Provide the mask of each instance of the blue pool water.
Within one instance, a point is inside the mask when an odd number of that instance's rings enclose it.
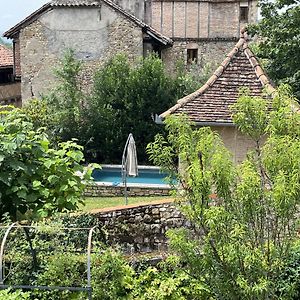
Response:
[[[166,173],[162,173],[157,169],[139,169],[139,175],[136,177],[127,177],[127,181],[128,183],[147,184],[167,184],[167,183],[164,179],[167,175]],[[103,167],[105,168],[94,170],[92,175],[95,181],[98,182],[110,182],[114,184],[121,183],[122,183],[121,170],[120,168],[109,168]]]

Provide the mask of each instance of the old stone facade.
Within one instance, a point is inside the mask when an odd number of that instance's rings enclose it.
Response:
[[[118,14],[108,7],[103,7],[102,12],[103,16],[99,19],[99,13],[98,9],[92,8],[63,8],[50,11],[43,15],[37,20],[25,27],[21,30],[17,41],[20,45],[20,68],[22,76],[22,96],[24,100],[33,97],[38,97],[42,94],[47,92],[51,86],[55,85],[54,68],[59,65],[59,61],[62,57],[66,49],[75,49],[75,53],[77,58],[83,61],[82,82],[84,86],[90,85],[93,74],[97,69],[114,55],[120,52],[125,53],[131,60],[142,56],[143,52],[143,39],[140,27]]]
[[[243,1],[231,0],[191,0],[187,1],[175,0],[117,0],[113,2],[109,0],[94,1],[90,0],[52,0],[4,34],[14,40],[15,75],[22,79],[22,96],[24,101],[29,98],[39,96],[48,90],[54,84],[53,67],[57,65],[66,49],[71,48],[75,50],[76,56],[84,62],[84,66],[82,74],[82,84],[87,87],[91,84],[92,75],[95,70],[112,56],[120,52],[129,56],[132,60],[151,51],[159,53],[169,70],[173,71],[178,61],[182,60],[186,65],[193,64],[201,68],[208,63],[214,65],[221,62],[225,54],[232,47],[239,36],[240,29],[249,22],[256,22],[257,16],[256,0]]]
[[[162,56],[169,69],[173,70],[178,60],[182,60],[187,65],[193,63],[201,68],[206,64],[217,65],[223,60],[225,54],[232,48],[239,37],[241,29],[248,23],[255,23],[257,20],[257,7],[255,1],[237,1],[233,0],[221,1],[216,0],[212,1],[195,0],[189,1],[168,1],[158,0],[151,3],[151,25],[162,33],[171,37],[174,42],[173,47],[166,49],[162,52]]]

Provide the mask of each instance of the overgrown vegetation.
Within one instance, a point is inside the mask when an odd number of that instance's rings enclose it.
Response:
[[[252,138],[256,145],[255,149],[249,153],[247,158],[240,166],[233,165],[230,154],[217,134],[208,128],[193,129],[190,122],[184,117],[171,117],[165,122],[169,134],[166,140],[159,134],[154,142],[147,147],[152,161],[177,178],[181,185],[179,193],[180,203],[185,214],[195,226],[194,230],[183,229],[169,232],[172,247],[177,251],[188,273],[198,280],[208,290],[208,298],[217,299],[297,299],[297,275],[294,282],[290,269],[294,269],[293,264],[299,264],[298,259],[291,264],[290,258],[299,246],[297,235],[298,227],[298,214],[300,186],[299,176],[300,172],[300,117],[297,104],[288,87],[281,86],[271,103],[264,98],[251,97],[243,93],[234,108],[234,122],[242,132]],[[217,194],[217,199],[213,202],[209,196],[213,193]],[[177,161],[178,156],[181,163],[181,172],[179,172]],[[272,107],[271,113],[268,106]]]
[[[267,0],[260,0],[259,3],[262,18],[259,23],[251,28],[251,32],[258,34],[260,38],[257,51],[258,56],[265,59],[267,71],[269,75],[277,84],[282,83],[287,83],[291,85],[296,96],[300,99],[300,62],[299,58],[300,52],[300,9],[299,0],[277,0],[273,1]]]
[[[120,163],[123,149],[129,133],[133,133],[137,146],[138,155],[140,164],[148,161],[145,149],[147,144],[152,141],[156,133],[165,131],[162,125],[157,125],[154,121],[156,115],[166,110],[171,106],[181,97],[193,91],[200,86],[205,79],[206,73],[202,76],[192,76],[193,72],[186,72],[183,66],[179,64],[177,73],[174,77],[167,73],[162,62],[158,57],[151,55],[136,62],[133,66],[124,55],[118,55],[105,64],[103,68],[97,71],[94,77],[94,85],[91,95],[85,94],[79,81],[80,72],[82,68],[81,63],[75,59],[72,51],[68,51],[63,59],[61,68],[55,71],[60,83],[52,92],[41,100],[34,100],[25,105],[25,111],[37,126],[47,126],[49,135],[53,141],[65,141],[74,138],[78,139],[78,143],[84,146],[86,158],[90,161]]]
[[[85,180],[90,180],[91,170],[83,173],[83,158],[82,147],[71,141],[60,143],[55,149],[51,146],[47,136],[42,128],[35,130],[33,125],[25,114],[18,109],[6,107],[2,107],[0,117],[0,204],[0,215],[8,214],[13,221],[37,217],[46,217],[57,212],[62,212],[76,209],[79,203],[82,203],[82,195],[85,185],[80,177],[75,172],[81,172]]]

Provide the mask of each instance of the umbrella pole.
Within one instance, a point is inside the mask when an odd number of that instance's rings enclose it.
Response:
[[[128,205],[128,201],[127,184],[127,174],[126,165],[127,161],[126,156],[127,148],[129,143],[130,137],[131,134],[130,134],[127,139],[123,152],[122,159],[122,177],[125,190],[124,191],[125,201],[125,205]]]
[[[125,175],[125,183],[124,181],[125,185],[124,183],[125,189],[125,194],[124,192],[125,196],[125,205],[128,205],[128,199],[127,184],[127,179]]]

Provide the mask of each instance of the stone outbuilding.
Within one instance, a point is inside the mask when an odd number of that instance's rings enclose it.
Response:
[[[13,67],[14,63],[13,58],[13,53],[12,49],[0,44],[0,104],[7,104],[20,105],[21,95],[20,82],[14,80],[14,76]]]
[[[231,106],[237,101],[239,94],[241,88],[248,88],[250,96],[262,96],[265,90],[270,96],[275,90],[273,86],[261,67],[253,52],[249,49],[246,33],[242,33],[239,41],[230,52],[222,63],[204,85],[199,89],[193,93],[177,101],[175,105],[159,116],[163,119],[172,114],[178,114],[182,113],[187,114],[192,121],[198,126],[209,126],[220,134],[226,147],[232,152],[235,163],[241,162],[245,157],[248,150],[254,147],[253,141],[241,133],[234,124],[232,118]]]
[[[81,82],[84,87],[91,84],[93,74],[96,69],[116,54],[121,52],[127,55],[131,61],[143,55],[145,44],[150,45],[154,48],[159,49],[171,46],[173,41],[162,34],[113,2],[106,0],[97,1],[93,0],[54,0],[46,4],[12,28],[5,33],[5,37],[13,39],[15,63],[15,74],[17,78],[21,78],[22,96],[23,100],[39,96],[49,90],[56,82],[52,71],[58,64],[67,48],[73,49],[77,58],[84,62],[83,66]]]

